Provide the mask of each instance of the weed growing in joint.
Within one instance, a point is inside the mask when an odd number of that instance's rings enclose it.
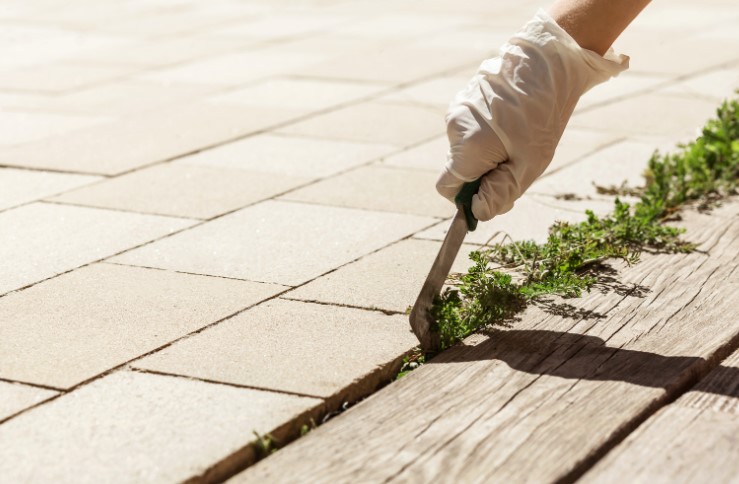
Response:
[[[632,206],[616,198],[613,213],[602,217],[586,210],[587,220],[576,224],[557,222],[550,228],[547,241],[543,244],[527,241],[496,244],[470,255],[473,264],[467,273],[451,279],[451,285],[436,299],[432,311],[441,339],[442,350],[449,347],[476,330],[494,325],[505,324],[529,303],[547,295],[578,297],[599,281],[599,264],[610,259],[620,259],[629,264],[638,263],[640,254],[645,251],[671,253],[692,251],[694,247],[680,239],[681,229],[663,225],[684,203],[698,200],[700,208],[708,208],[722,198],[736,193],[739,176],[739,100],[725,101],[717,111],[717,117],[707,123],[698,139],[680,148],[676,153],[664,155],[655,153],[648,162],[644,187],[634,188],[624,187],[607,189],[614,194],[638,195],[642,199]],[[424,360],[410,358],[401,371],[401,376]]]

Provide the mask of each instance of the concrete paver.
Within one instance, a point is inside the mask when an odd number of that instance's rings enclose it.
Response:
[[[369,162],[398,148],[389,145],[332,140],[325,140],[283,135],[261,134],[226,144],[182,158],[174,163],[185,163],[195,165],[221,167],[247,170],[251,172],[272,173],[292,177],[308,178],[312,179],[326,177]]]
[[[283,298],[384,310],[403,313],[413,304],[441,245],[438,241],[410,239],[398,243],[362,258],[335,271],[284,294]],[[462,248],[452,267],[452,272],[465,272],[471,264],[468,258],[469,251],[476,250],[477,246],[466,244]]]
[[[393,361],[417,344],[403,315],[386,315],[379,312],[294,301],[274,300],[258,306],[201,333],[162,350],[135,363],[135,367],[261,388],[286,391],[327,398],[341,392],[353,382],[357,382],[381,366]]]
[[[352,170],[340,175],[300,188],[280,197],[280,199],[337,206],[439,217],[448,217],[454,215],[455,205],[437,195],[434,187],[437,177],[436,173],[376,165],[372,165]]]
[[[0,230],[6,235],[0,249],[0,260],[11,261],[23,261],[23,264],[5,265],[0,273],[0,295],[88,263],[93,262],[192,225],[193,221],[184,219],[127,213],[93,208],[66,206],[44,203],[34,203],[0,213]]]
[[[462,48],[454,49],[437,47],[433,48],[425,47],[422,41],[417,44],[405,47],[370,49],[335,58],[308,66],[300,70],[301,74],[310,77],[393,83],[418,81],[468,64],[481,61],[476,54]]]
[[[572,165],[564,168],[548,176],[538,179],[529,189],[528,194],[546,194],[551,195],[574,194],[581,197],[604,197],[598,193],[595,184],[604,187],[619,186],[624,182],[630,187],[634,188],[643,186],[644,182],[643,174],[649,160],[655,150],[654,144],[634,141],[621,141],[604,148]]]
[[[0,193],[0,210],[4,210],[27,202],[31,202],[43,197],[49,196],[95,182],[101,178],[94,176],[53,173],[9,168],[0,168],[0,186],[4,187]]]
[[[201,103],[193,103],[185,106],[148,113],[142,113],[124,117],[116,121],[48,138],[38,143],[28,143],[0,150],[0,164],[96,174],[118,174],[143,166],[181,156],[205,147],[231,140],[285,121],[295,116],[294,112],[278,110],[263,111],[252,108]]]
[[[113,261],[137,265],[289,285],[301,284],[360,256],[405,237],[433,223],[434,219],[425,217],[302,204],[290,202],[267,201],[238,211],[179,234],[115,257]]]
[[[265,49],[233,53],[228,53],[199,60],[142,74],[138,78],[146,80],[165,82],[175,82],[199,84],[213,84],[223,86],[235,86],[248,81],[252,81],[290,72],[324,58],[324,54],[318,53],[309,54],[285,53],[278,53]]]
[[[532,195],[523,195],[515,204],[513,208],[505,214],[495,217],[490,223],[480,224],[475,232],[469,233],[465,239],[467,243],[483,245],[487,243],[495,235],[494,241],[503,241],[503,233],[507,234],[514,240],[534,240],[540,242],[547,241],[548,227],[557,221],[578,222],[586,219],[585,210],[593,208],[594,204],[590,201],[580,202],[570,202],[560,201],[556,204],[545,203],[543,199],[537,198]],[[417,238],[433,240],[443,240],[449,225],[448,221],[445,221],[415,235]],[[561,208],[566,206],[570,208],[565,209]]]
[[[304,79],[278,79],[268,80],[210,98],[211,101],[220,103],[277,108],[289,110],[300,110],[313,111],[327,108],[363,98],[380,91],[386,87],[379,85],[324,80]]]
[[[382,164],[404,168],[412,168],[428,170],[438,174],[446,162],[446,155],[449,150],[449,144],[446,135],[444,135],[382,158]]]
[[[280,292],[285,288],[279,286],[108,264],[95,264],[71,272],[0,299],[0,320],[5,321],[0,331],[0,378],[60,388],[68,388],[155,349],[164,344],[233,314],[238,311]]]
[[[67,63],[45,65],[44,67],[32,66],[4,72],[0,82],[0,89],[37,92],[57,93],[92,85],[122,77],[134,71],[131,67],[101,66]]]
[[[618,103],[607,105],[575,114],[570,121],[570,126],[603,130],[624,134],[639,135],[667,136],[673,139],[694,139],[697,131],[715,113],[716,103],[698,98],[691,97],[660,95],[651,93],[630,97]]]
[[[332,139],[389,144],[401,147],[409,146],[446,132],[443,115],[420,107],[371,102],[358,104],[314,117],[310,119],[286,126],[277,131],[282,133]]]
[[[306,182],[305,179],[206,166],[195,166],[182,163],[168,163],[155,166],[77,189],[51,199],[53,201],[138,212],[191,218],[208,219],[276,195]]]
[[[0,421],[4,420],[12,415],[58,394],[58,392],[50,390],[17,383],[11,383],[0,381]]]
[[[253,432],[266,433],[317,405],[319,400],[194,381],[186,379],[124,371],[109,375],[41,407],[36,408],[0,426],[0,446],[4,449],[0,462],[0,475],[12,482],[35,480],[50,482],[169,482],[182,481],[205,472],[215,463],[228,457],[254,438]]]
[[[0,148],[4,145],[14,145],[34,141],[102,123],[108,120],[104,117],[96,116],[82,116],[64,115],[55,113],[12,111],[7,110],[0,113]]]

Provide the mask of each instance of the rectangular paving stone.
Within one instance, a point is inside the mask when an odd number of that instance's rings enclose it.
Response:
[[[46,197],[92,183],[101,178],[94,176],[65,174],[8,168],[0,168],[0,184],[3,188],[0,192],[0,210],[2,210]]]
[[[277,132],[289,134],[332,139],[390,144],[401,147],[409,146],[446,132],[443,114],[430,112],[420,107],[374,102],[369,102],[346,107],[280,128]]]
[[[290,12],[274,11],[270,14],[252,20],[226,26],[213,31],[215,35],[259,38],[264,41],[304,36],[332,30],[332,27],[350,21],[352,16],[346,15],[326,13],[316,9],[315,11],[308,10],[297,12]]]
[[[580,197],[588,197],[599,198],[604,196],[598,194],[594,183],[602,187],[620,186],[624,182],[631,187],[639,187],[644,185],[644,179],[643,174],[655,149],[654,144],[627,140],[610,145],[548,176],[543,177],[534,182],[527,192],[531,194],[541,194],[554,195],[573,194]]]
[[[441,245],[438,241],[408,239],[369,255],[293,290],[285,294],[284,298],[352,306],[388,311],[405,312],[408,307],[413,305],[428,274]],[[472,263],[468,257],[470,251],[477,249],[477,246],[464,244],[452,267],[452,272],[466,272]]]
[[[631,55],[630,66],[630,72],[635,73],[664,74],[676,76],[684,76],[690,74],[699,74],[720,66],[734,62],[739,58],[739,39],[728,37],[718,39],[708,37],[711,29],[690,35],[685,35],[682,30],[667,34],[661,32],[627,29],[615,43],[615,50]],[[716,48],[717,42],[721,43],[721,48]],[[732,30],[737,30],[733,25]]]
[[[117,174],[140,167],[169,159],[240,137],[284,121],[294,116],[293,112],[198,103],[176,108],[168,107],[159,110],[124,117],[116,121],[35,142],[7,148],[0,150],[0,164],[100,174]]]
[[[175,162],[194,165],[220,167],[247,170],[251,172],[270,173],[292,177],[308,178],[312,179],[321,178],[367,163],[385,154],[396,151],[396,147],[381,144],[315,139],[284,135],[261,134],[228,143],[187,156]]]
[[[467,234],[464,242],[481,245],[486,243],[495,235],[494,241],[503,241],[503,233],[507,234],[514,240],[534,240],[538,242],[543,242],[547,240],[549,226],[557,221],[578,222],[586,219],[585,210],[592,208],[595,204],[590,200],[582,202],[572,202],[554,201],[548,203],[531,195],[525,195],[515,202],[513,209],[502,215],[498,215],[490,221],[479,224],[476,231]],[[439,224],[415,235],[416,239],[443,240],[449,225],[449,221],[444,221]]]
[[[206,474],[219,475],[218,462],[229,465],[228,457],[254,441],[254,432],[265,434],[316,406],[320,400],[207,383],[180,378],[123,371],[111,374],[58,399],[21,415],[0,426],[0,475],[10,482],[35,481],[69,483],[108,482],[112,483],[179,482]]]
[[[0,422],[21,411],[58,394],[58,392],[50,390],[17,383],[12,383],[0,381]]]
[[[327,398],[346,391],[347,387],[373,373],[377,368],[390,363],[417,344],[405,315],[386,315],[379,312],[293,301],[275,300],[258,306],[188,339],[164,349],[135,363],[135,367],[261,388],[287,391]]]
[[[3,72],[0,78],[0,89],[24,91],[57,93],[119,78],[134,71],[132,67],[115,66],[110,64],[104,66],[69,63],[68,62],[28,67]]]
[[[598,149],[619,139],[619,135],[597,131],[587,130],[570,127],[565,130],[556,149],[554,157],[542,177],[547,176],[552,173],[579,160],[586,155],[590,154]]]
[[[446,134],[404,150],[396,152],[382,158],[381,163],[384,165],[394,166],[402,168],[429,170],[439,174],[445,166],[449,149],[449,143]]]
[[[649,93],[642,95],[629,97],[614,103],[576,114],[570,120],[570,126],[608,131],[623,134],[667,136],[677,139],[694,139],[697,132],[714,113],[717,107],[715,103],[700,98],[662,95]]]
[[[667,75],[643,74],[632,74],[628,71],[609,81],[596,86],[582,96],[577,104],[576,112],[595,105],[633,96],[638,93],[648,92],[665,83],[671,78]]]
[[[239,85],[247,81],[256,80],[287,73],[325,58],[323,54],[317,52],[296,54],[288,53],[276,53],[267,48],[235,53],[227,53],[195,61],[142,74],[137,78],[152,81],[223,85],[221,86]]]
[[[697,75],[662,88],[657,92],[682,95],[687,96],[698,96],[711,99],[717,104],[723,100],[735,97],[735,93],[739,84],[739,65],[732,67],[728,67]]]
[[[0,145],[15,145],[35,141],[102,123],[109,120],[109,118],[94,116],[82,116],[44,112],[15,111],[3,110],[0,114]]]
[[[195,166],[182,163],[165,163],[80,188],[49,199],[53,201],[107,208],[112,208],[136,212],[206,219],[231,211],[284,192],[307,181],[303,179],[207,166]]]
[[[179,234],[115,257],[113,261],[129,264],[170,269],[193,273],[215,275],[290,285],[298,285],[365,254],[405,237],[434,222],[433,218],[342,208],[311,205],[280,201],[267,201],[238,211]]]
[[[327,80],[277,78],[263,81],[253,85],[221,94],[210,98],[211,101],[220,103],[264,107],[275,107],[290,110],[303,110],[307,112],[327,108],[366,97],[387,88],[383,86],[364,83],[344,82]]]
[[[0,319],[4,322],[0,330],[0,377],[58,388],[68,388],[159,347],[271,296],[285,289],[280,286],[109,264],[93,264],[76,270],[0,299]]]
[[[136,246],[192,225],[194,221],[169,217],[135,214],[91,208],[67,206],[44,203],[35,203],[0,213],[0,231],[3,235],[3,242],[0,246],[0,260],[16,262],[12,264],[5,264],[0,271],[0,295],[117,253],[125,249]]]
[[[310,65],[292,72],[311,77],[395,83],[422,80],[459,67],[471,62],[482,62],[478,53],[467,49],[433,48],[424,47],[421,43],[420,46],[385,47],[371,48]]]
[[[452,100],[458,92],[466,87],[470,76],[447,76],[439,77],[415,83],[407,87],[394,91],[379,98],[380,100],[398,103],[417,104],[432,106],[439,109],[444,113]]]
[[[64,94],[51,98],[46,102],[47,109],[64,112],[90,113],[103,115],[120,116],[138,112],[155,110],[163,106],[176,104],[185,102],[190,103],[195,99],[202,98],[215,89],[209,86],[174,84],[166,85],[152,82],[123,80],[118,82],[106,84]]]
[[[438,195],[434,187],[437,177],[437,173],[376,165],[371,165],[358,168],[298,189],[280,197],[280,199],[336,206],[440,217],[448,217],[454,214],[455,208],[452,203]]]

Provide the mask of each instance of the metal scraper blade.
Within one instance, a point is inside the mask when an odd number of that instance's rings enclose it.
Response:
[[[450,270],[463,242],[468,230],[468,224],[465,217],[464,211],[460,209],[456,212],[442,245],[410,314],[410,323],[413,331],[419,340],[424,351],[434,351],[439,349],[440,343],[440,335],[434,330],[435,324],[431,311],[434,300],[439,294],[449,274]]]

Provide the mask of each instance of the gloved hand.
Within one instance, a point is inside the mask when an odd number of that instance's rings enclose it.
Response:
[[[513,204],[547,167],[578,100],[587,90],[628,68],[628,57],[609,51],[603,57],[592,51],[584,49],[543,10],[539,10],[533,19],[499,49],[499,57],[484,61],[466,88],[458,93],[450,105],[446,118],[450,149],[446,166],[436,185],[440,194],[452,201],[463,183],[483,177],[479,191],[472,199],[472,213],[480,220],[485,221],[510,210]]]

